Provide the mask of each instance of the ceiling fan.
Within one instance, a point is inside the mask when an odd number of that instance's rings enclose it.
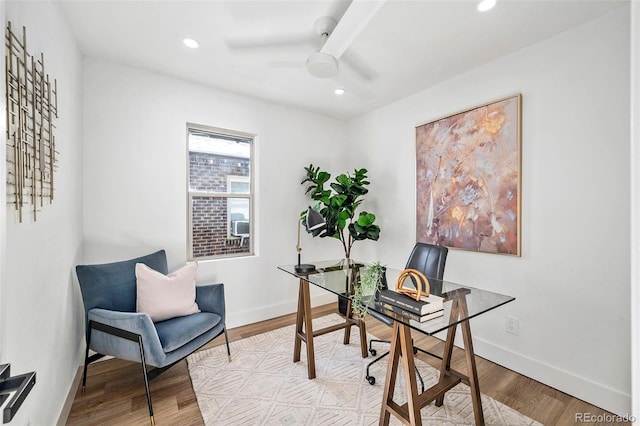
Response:
[[[305,66],[310,74],[319,78],[330,78],[337,82],[363,99],[368,99],[372,97],[372,93],[361,80],[370,80],[376,74],[371,69],[353,54],[348,54],[343,62],[347,62],[353,72],[341,66],[341,59],[351,44],[384,4],[385,0],[352,0],[339,21],[330,16],[319,17],[314,24],[314,29],[321,38],[321,45],[319,49],[309,55],[304,63],[300,61],[282,61],[269,63],[273,66]],[[287,44],[298,44],[302,40],[290,40]],[[277,44],[282,45],[282,39],[277,37]],[[261,47],[267,45],[262,42],[255,44]],[[231,47],[235,47],[233,43],[229,43]]]

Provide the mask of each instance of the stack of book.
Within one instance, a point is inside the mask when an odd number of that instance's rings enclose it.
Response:
[[[402,293],[399,293],[392,290],[384,289],[380,291],[379,300],[385,307],[399,314],[419,322],[424,322],[444,315],[443,305],[444,299],[438,296],[430,295],[426,297],[422,297],[418,300]]]

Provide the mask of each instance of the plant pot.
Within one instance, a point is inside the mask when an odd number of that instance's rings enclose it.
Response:
[[[360,281],[360,265],[357,265],[348,258],[343,260],[343,264],[342,267],[345,271],[345,290],[343,294],[350,296],[352,295],[354,290],[354,286]],[[347,312],[348,301],[346,298],[340,297],[338,301],[338,310],[341,315],[346,316]]]

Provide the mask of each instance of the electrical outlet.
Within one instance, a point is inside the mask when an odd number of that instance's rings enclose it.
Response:
[[[506,319],[505,326],[506,332],[507,332],[514,335],[518,335],[519,333],[519,320],[516,318],[507,316]]]

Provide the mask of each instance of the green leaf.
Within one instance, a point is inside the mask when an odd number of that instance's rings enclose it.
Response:
[[[345,174],[339,175],[336,179],[340,184],[347,187],[353,185],[353,181],[351,177]]]
[[[380,228],[376,225],[374,225],[367,231],[366,235],[368,239],[376,241],[379,239]]]
[[[330,185],[333,190],[337,193],[340,194],[344,194],[342,193],[346,192],[346,188],[344,186],[337,183],[331,183]]]
[[[331,196],[330,202],[331,200],[330,205],[333,207],[339,207],[343,205],[347,198],[345,195],[336,195],[332,197]]]
[[[340,230],[343,230],[345,228],[346,224],[346,219],[345,219],[341,217],[338,220],[338,226]]]
[[[359,226],[366,227],[371,226],[375,221],[376,217],[374,214],[365,212],[361,212],[359,217],[358,218],[357,222]]]
[[[316,180],[319,185],[326,183],[330,178],[331,176],[329,173],[325,172],[321,172],[317,175],[317,179]]]

